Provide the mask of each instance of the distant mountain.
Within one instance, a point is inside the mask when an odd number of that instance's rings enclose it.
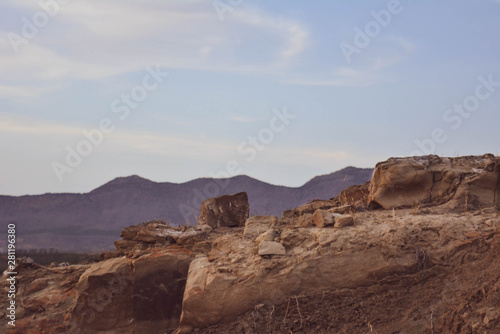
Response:
[[[247,191],[252,215],[274,215],[281,216],[282,211],[293,208],[315,199],[327,199],[338,195],[340,191],[349,186],[366,182],[371,177],[372,169],[363,169],[348,167],[334,173],[315,177],[301,187],[294,188],[273,185],[245,176],[238,176],[226,179],[201,178],[180,184],[170,183],[158,183],[137,176],[119,177],[88,193],[82,194],[49,194],[30,196],[0,196],[0,234],[7,232],[6,224],[17,223],[17,248],[56,248],[60,250],[93,251],[103,249],[119,238],[121,228],[154,219],[163,219],[175,225],[186,224],[195,224],[202,200],[212,197]],[[0,247],[5,242],[6,238],[1,238]]]

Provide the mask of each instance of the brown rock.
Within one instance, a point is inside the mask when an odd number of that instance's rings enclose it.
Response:
[[[244,236],[251,238],[255,238],[264,232],[274,227],[278,224],[278,218],[275,216],[251,216],[245,223]]]
[[[303,227],[311,227],[315,226],[313,219],[313,214],[309,213],[305,213],[298,218],[298,224]]]
[[[272,229],[271,229],[267,231],[258,236],[255,240],[256,243],[259,243],[263,241],[272,241],[275,239],[276,235],[276,231]]]
[[[353,206],[351,205],[342,205],[344,206],[336,207],[332,208],[327,211],[331,213],[345,214],[350,212],[353,210]]]
[[[332,226],[334,225],[334,218],[332,214],[329,211],[320,209],[315,211],[312,217],[314,224],[318,227],[322,228]]]
[[[372,207],[380,206],[385,209],[409,207],[422,204],[431,205],[447,204],[449,208],[462,208],[469,209],[475,207],[482,208],[497,205],[500,201],[500,159],[490,154],[480,156],[474,156],[454,158],[441,158],[435,155],[407,158],[392,158],[376,165],[370,185],[370,190],[368,199]]]
[[[467,233],[464,235],[468,238],[478,238],[480,237],[480,233],[477,231],[472,231]]]
[[[198,221],[198,225],[202,225],[207,224],[213,228],[222,227],[239,227],[244,226],[245,222],[248,218],[249,212],[248,195],[244,192],[243,192],[232,195],[226,195],[219,197],[208,199],[202,202],[200,217]]]
[[[339,217],[335,217],[335,225],[333,225],[337,228],[340,228],[354,225],[354,217],[351,215],[343,215]]]
[[[93,331],[104,330],[123,327],[129,325],[133,318],[132,293],[132,280],[133,268],[131,259],[121,258],[118,258],[98,263],[92,266],[81,276],[77,286],[77,294],[74,307],[71,311],[71,327],[74,329],[78,328],[83,331]]]
[[[259,246],[258,255],[262,256],[269,255],[285,255],[286,251],[285,252],[285,247],[281,244],[277,242],[269,241],[263,241],[259,243]]]
[[[348,205],[355,206],[365,206],[367,202],[369,193],[369,186],[370,182],[366,182],[365,184],[361,185],[355,185],[347,188],[341,192],[337,198],[343,207],[344,206]],[[343,212],[336,212],[339,213],[346,213],[347,211]]]

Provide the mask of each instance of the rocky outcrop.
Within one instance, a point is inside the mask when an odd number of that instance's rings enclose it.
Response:
[[[433,206],[446,204],[449,208],[466,208],[464,209],[491,207],[500,203],[500,158],[487,154],[482,156],[474,156],[454,158],[443,158],[433,155],[429,156],[405,158],[392,158],[376,165],[370,185],[370,190],[368,200],[371,207],[381,207],[385,209],[402,208],[422,205],[427,206]]]
[[[134,260],[124,257],[107,260],[93,265],[84,272],[80,278],[76,287],[75,305],[72,307],[69,327],[71,333],[99,333],[110,331],[117,334],[120,330],[132,330],[138,333],[162,333],[166,329],[173,329],[177,328],[181,312],[182,299],[187,273],[191,259],[191,255],[181,252],[164,252],[144,256]]]
[[[379,333],[401,332],[428,322],[431,314],[437,332],[459,333],[461,327],[470,332],[490,332],[500,325],[497,301],[500,297],[498,254],[500,247],[500,208],[490,207],[498,201],[498,159],[489,155],[481,157],[447,158],[431,157],[392,159],[377,165],[370,187],[369,199],[372,207],[389,207],[391,211],[367,210],[364,201],[367,189],[353,187],[344,192],[344,198],[312,202],[284,213],[283,217],[265,216],[248,217],[248,205],[243,194],[209,200],[204,203],[204,215],[196,227],[172,227],[161,221],[152,221],[122,229],[122,239],[116,242],[117,251],[100,258],[101,262],[85,265],[49,268],[25,261],[15,268],[19,273],[19,326],[11,333],[159,334],[177,329],[177,333],[190,333],[211,326],[210,333],[311,332],[356,332],[369,330],[368,322]],[[473,212],[449,210],[461,206],[465,195],[470,209],[482,208]],[[318,306],[330,296],[336,304],[323,312]],[[363,309],[368,301],[381,303],[377,309]],[[423,292],[406,296],[407,292],[420,285]],[[5,294],[0,300],[0,309],[6,309]],[[362,291],[367,292],[358,300],[353,297]],[[400,307],[414,302],[412,310]],[[415,211],[414,203],[427,208]],[[312,321],[320,318],[324,321],[315,326]],[[460,296],[470,296],[453,304]],[[391,309],[384,307],[392,303],[396,305]],[[378,296],[388,294],[382,302]],[[380,319],[394,315],[383,323]],[[408,285],[399,284],[407,279]]]
[[[249,211],[248,196],[245,192],[243,192],[232,195],[227,195],[209,199],[202,202],[200,217],[198,221],[198,225],[208,225],[213,228],[222,227],[229,227],[244,226],[245,222],[249,216]]]

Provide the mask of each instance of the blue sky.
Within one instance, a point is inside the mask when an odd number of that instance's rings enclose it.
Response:
[[[18,195],[51,192],[86,192],[116,177],[137,174],[155,181],[183,182],[194,178],[226,174],[228,162],[237,162],[236,171],[275,184],[299,186],[316,175],[329,173],[347,166],[369,167],[392,156],[406,156],[428,152],[448,156],[491,153],[500,155],[500,0],[467,1],[283,1],[235,0],[143,1],[103,0],[96,1],[60,0],[24,1],[4,0],[0,6],[0,194]],[[270,130],[270,125],[277,113],[294,115],[278,131]],[[78,154],[78,146],[85,153],[71,167],[66,160],[70,149]],[[103,119],[114,129],[105,134],[98,126]],[[141,97],[132,101],[134,109],[123,102],[123,95]],[[150,72],[168,73],[154,82]],[[95,145],[84,136],[84,131],[95,134]],[[342,46],[348,45],[358,51],[347,55]],[[453,106],[465,104],[468,109],[459,113]],[[370,42],[361,45],[358,31]],[[257,138],[257,146],[252,146],[250,137]],[[144,80],[153,88],[145,90]]]

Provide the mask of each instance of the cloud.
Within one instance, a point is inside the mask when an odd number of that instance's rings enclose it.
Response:
[[[220,163],[221,166],[225,166],[228,160],[236,159],[247,166],[256,162],[246,164],[246,156],[238,154],[237,147],[247,139],[242,137],[240,141],[207,139],[203,133],[198,136],[183,136],[144,131],[137,131],[117,127],[115,131],[105,135],[103,143],[93,150],[116,156],[141,156],[145,154],[150,157],[172,157],[206,162],[210,161]],[[52,156],[61,161],[65,158],[64,148],[69,145],[74,148],[79,141],[87,139],[82,133],[84,129],[88,131],[92,130],[97,126],[87,125],[67,124],[42,120],[37,118],[0,113],[0,139],[3,135],[11,140],[27,140],[31,143],[29,147],[46,156]],[[267,164],[290,164],[306,166],[315,166],[319,164],[328,164],[336,162],[348,162],[354,156],[342,150],[329,148],[288,145],[274,143],[259,153]],[[36,143],[33,143],[32,138],[36,138]],[[60,150],[59,158],[56,152]]]
[[[0,77],[9,79],[9,83],[0,81],[3,86],[17,84],[29,81],[33,82],[80,79],[89,80],[99,80],[110,76],[138,71],[149,65],[157,65],[172,69],[191,69],[215,71],[266,72],[289,66],[307,45],[308,30],[298,22],[273,16],[251,7],[242,5],[227,13],[228,19],[221,22],[210,1],[199,0],[158,2],[153,0],[131,1],[110,0],[106,1],[74,1],[62,7],[57,15],[34,37],[25,45],[20,45],[20,54],[15,54],[6,38],[0,38],[0,51],[2,58],[0,65]],[[24,13],[29,19],[39,8],[37,2],[22,2],[6,0],[4,4]],[[12,33],[21,34],[21,16],[18,24],[0,34],[5,35]]]

